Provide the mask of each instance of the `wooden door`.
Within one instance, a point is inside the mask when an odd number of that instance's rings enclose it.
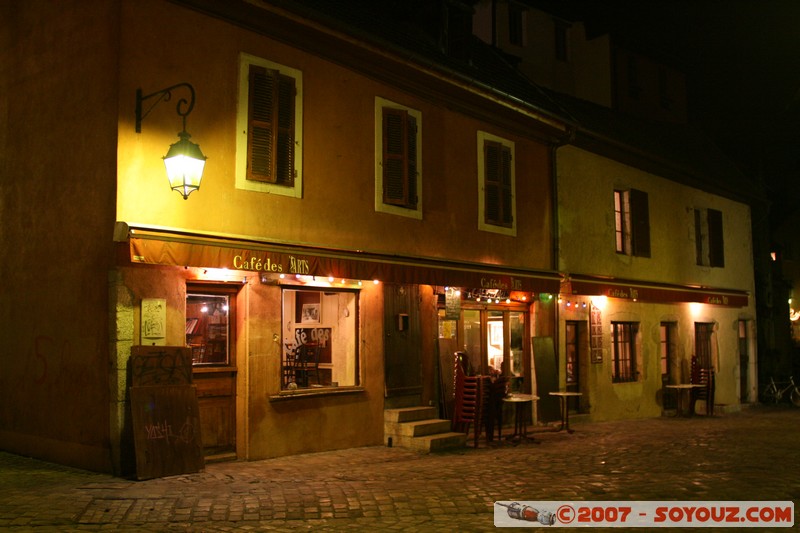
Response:
[[[384,288],[384,307],[385,311],[384,334],[386,407],[415,406],[421,402],[422,386],[421,333],[419,306],[419,293],[416,285],[392,285],[386,284]]]
[[[196,387],[199,409],[203,452],[205,457],[236,458],[236,381],[237,377],[236,354],[236,297],[239,287],[222,284],[192,284],[187,287],[186,317],[187,321],[187,345],[192,348],[193,370],[193,381]]]

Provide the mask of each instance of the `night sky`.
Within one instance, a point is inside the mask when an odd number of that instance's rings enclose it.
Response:
[[[772,212],[777,218],[800,207],[800,0],[598,0],[590,3],[597,7],[610,8],[608,23],[635,39],[654,47],[683,65],[688,77],[691,120],[700,124],[748,175],[762,174],[773,202]]]

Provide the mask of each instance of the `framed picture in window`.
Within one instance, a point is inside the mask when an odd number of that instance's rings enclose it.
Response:
[[[319,303],[306,303],[302,305],[301,319],[301,323],[306,324],[320,324],[320,314],[321,308]]]

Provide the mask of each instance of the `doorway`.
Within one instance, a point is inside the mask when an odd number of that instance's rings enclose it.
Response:
[[[565,383],[567,392],[581,392],[581,367],[582,351],[581,349],[583,340],[581,332],[582,329],[580,321],[566,321],[565,326]],[[580,396],[572,398],[568,398],[568,409],[579,412],[581,408]]]
[[[677,332],[677,323],[673,322],[661,322],[660,327],[660,361],[661,379],[662,385],[661,389],[662,405],[662,410],[673,410],[677,408],[675,395],[665,387],[670,384],[675,384],[681,381],[680,376],[680,370],[677,366],[677,359],[675,355],[676,350]]]
[[[467,373],[471,375],[503,375],[509,377],[510,390],[519,392],[530,388],[524,383],[525,376],[530,374],[530,361],[526,355],[525,340],[528,334],[527,330],[528,312],[523,306],[511,308],[499,306],[493,307],[465,307],[461,309],[457,319],[447,318],[445,308],[439,308],[438,340],[440,385],[442,392],[442,400],[445,407],[442,414],[446,417],[452,413],[452,408],[454,369],[454,352],[463,350],[467,355]]]
[[[236,345],[236,298],[239,287],[222,284],[188,284],[186,298],[186,345],[192,350],[193,377],[199,404],[203,453],[208,458],[236,458],[236,380],[237,376]]]
[[[740,402],[745,403],[749,402],[749,382],[748,378],[749,366],[749,352],[748,325],[748,320],[738,320],[738,349],[739,353],[740,391]]]

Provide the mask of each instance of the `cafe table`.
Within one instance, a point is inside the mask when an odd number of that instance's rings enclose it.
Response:
[[[691,412],[690,406],[691,398],[691,391],[696,388],[700,388],[704,385],[698,384],[683,383],[679,384],[670,384],[665,386],[668,389],[674,390],[677,396],[676,416],[690,416]]]
[[[569,426],[569,418],[568,399],[571,397],[577,397],[582,396],[582,393],[576,392],[559,391],[557,392],[550,392],[549,395],[558,397],[560,401],[561,419],[561,426],[556,431],[566,430],[569,434],[575,432]]]
[[[533,437],[529,437],[527,433],[527,418],[524,407],[530,404],[533,410],[534,402],[539,401],[539,397],[534,395],[513,393],[503,398],[503,403],[514,404],[514,434],[507,438],[520,440],[525,439],[538,443]],[[534,412],[531,409],[531,414]]]

